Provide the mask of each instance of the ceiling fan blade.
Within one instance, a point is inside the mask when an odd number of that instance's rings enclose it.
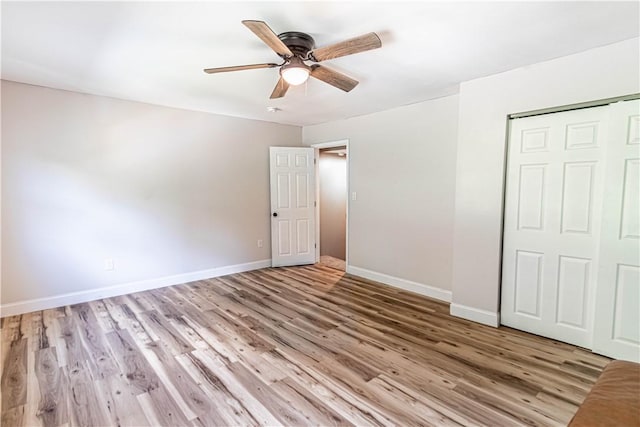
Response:
[[[254,69],[271,68],[278,67],[278,64],[270,63],[265,63],[261,64],[256,64],[236,66],[222,67],[214,68],[210,68],[204,69],[204,72],[209,74],[225,72],[237,71]]]
[[[284,44],[265,22],[252,20],[244,20],[241,22],[255,34],[266,44],[279,55],[283,57],[288,56],[290,57],[294,56],[290,49]]]
[[[310,52],[310,59],[317,62],[354,54],[370,50],[380,48],[382,45],[381,41],[377,34],[372,32],[364,35],[331,45],[316,49]]]
[[[289,87],[289,84],[281,77],[280,77],[270,97],[270,99],[274,99],[283,97],[286,93]]]
[[[357,86],[359,82],[343,74],[329,68],[318,65],[314,65],[311,72],[311,76],[322,81],[340,89],[346,92],[350,91]]]

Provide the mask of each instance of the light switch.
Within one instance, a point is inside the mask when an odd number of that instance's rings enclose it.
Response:
[[[354,192],[352,192],[351,199],[352,201],[356,201],[357,199],[357,194],[354,190]]]

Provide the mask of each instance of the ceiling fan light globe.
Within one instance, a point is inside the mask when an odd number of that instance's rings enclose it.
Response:
[[[309,69],[305,67],[289,67],[281,69],[281,76],[288,84],[293,85],[298,85],[302,84],[307,81],[310,73]]]

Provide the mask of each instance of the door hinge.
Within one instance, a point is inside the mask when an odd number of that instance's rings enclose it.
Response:
[[[317,203],[315,200],[314,202],[314,207],[318,206],[317,205]]]
[[[314,248],[317,248],[317,243],[314,243]]]
[[[312,159],[314,160],[314,166],[316,163],[316,158]]]

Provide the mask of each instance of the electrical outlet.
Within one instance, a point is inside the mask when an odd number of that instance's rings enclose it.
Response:
[[[263,246],[263,241],[262,239],[258,239],[257,242],[257,246],[258,248],[262,248]]]
[[[104,261],[104,269],[107,271],[111,271],[115,269],[114,264],[114,260],[111,258],[106,258]]]

